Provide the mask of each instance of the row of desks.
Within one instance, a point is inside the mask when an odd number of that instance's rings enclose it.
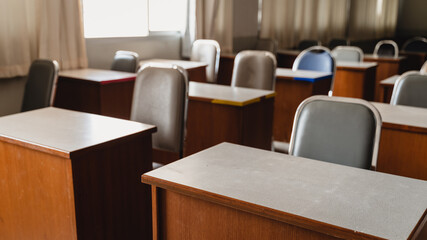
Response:
[[[307,97],[318,94],[327,94],[331,80],[330,75],[320,73],[299,71],[295,72],[288,69],[277,69],[276,95],[271,91],[229,87],[204,83],[190,82],[187,130],[187,138],[185,143],[184,154],[189,155],[219,143],[225,141],[268,150],[271,146],[272,133],[275,140],[289,142],[291,133],[294,115],[299,104]],[[426,131],[427,127],[423,122],[427,122],[427,110],[416,108],[391,106],[373,103],[379,110],[383,118],[383,136],[380,142],[380,153],[376,170],[427,180],[427,164],[424,160],[427,155],[427,148],[417,147],[410,141],[403,142],[399,140],[403,135],[423,141],[427,141]],[[85,99],[76,100],[76,102],[96,102],[99,107],[97,114],[105,114],[103,105],[108,104],[96,95],[74,93],[67,97],[71,100],[84,96]],[[119,106],[118,110],[130,109],[130,102],[111,91],[108,101],[112,101]],[[105,85],[124,84],[129,85],[128,93],[120,93],[126,95],[131,99],[132,93],[130,85],[131,80],[122,81],[118,80],[102,84],[94,80],[101,92]],[[61,105],[60,101],[55,100],[55,106],[75,110],[86,111],[79,106]],[[412,167],[404,167],[398,164],[388,164],[389,161],[404,163],[412,161]],[[90,82],[75,78],[75,84]],[[61,77],[58,84],[58,95],[61,91]],[[404,152],[410,153],[411,159],[407,159]],[[67,79],[71,79],[70,72],[67,72]],[[274,114],[273,127],[271,123],[274,108]],[[120,86],[116,91],[124,91]],[[125,115],[124,118],[128,119],[130,115]],[[400,147],[396,147],[396,143],[400,143]],[[407,110],[402,112],[402,108]]]

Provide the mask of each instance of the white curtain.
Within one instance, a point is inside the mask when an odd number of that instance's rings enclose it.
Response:
[[[346,25],[347,21],[347,2],[350,0],[263,0],[262,11],[262,16],[260,38],[275,38],[278,42],[279,48],[287,48],[296,46],[300,40],[307,39],[319,40],[326,44],[331,38],[345,38]]]
[[[83,29],[81,4],[80,0],[0,0],[0,7],[0,52],[0,78],[22,76],[27,74],[30,65],[33,60],[39,58],[44,58],[56,60],[62,69],[67,69],[87,67],[87,60]]]
[[[233,37],[232,18],[233,1],[229,0],[194,0],[195,6],[195,39],[213,39],[219,42],[221,48],[221,52],[232,52]]]
[[[363,39],[372,39],[388,37],[393,37],[395,32],[397,21],[399,2],[399,0],[359,0],[355,1],[352,1],[351,8],[349,31],[349,37],[356,40]]]

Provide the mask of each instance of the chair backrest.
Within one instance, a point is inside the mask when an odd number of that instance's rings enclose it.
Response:
[[[363,60],[363,52],[359,47],[351,46],[338,46],[332,50],[332,55],[335,59],[337,61],[345,61],[358,62],[362,62]]]
[[[421,68],[420,71],[421,74],[427,74],[427,61],[426,61]]]
[[[382,40],[377,43],[374,50],[373,55],[378,56],[388,56],[397,58],[399,54],[399,51],[398,46],[395,41],[389,40]]]
[[[427,39],[423,37],[415,37],[408,40],[403,44],[402,49],[403,51],[412,52],[427,52]]]
[[[275,84],[275,74],[277,65],[275,56],[270,52],[266,51],[246,50],[238,53],[235,58],[232,77],[231,86],[238,87],[254,88],[259,89],[270,90],[274,90]]]
[[[124,51],[120,50],[115,53],[115,54],[113,62],[111,68],[111,70],[126,72],[134,73],[137,71],[138,61],[139,57],[137,53],[129,51]]]
[[[424,75],[417,71],[409,71],[399,77],[394,86],[390,104],[395,105],[404,105],[418,107],[427,108],[427,75]]]
[[[345,39],[333,39],[329,41],[328,47],[329,49],[333,49],[339,46],[345,46],[349,45],[349,41]]]
[[[255,50],[268,51],[272,53],[274,55],[276,55],[277,51],[277,41],[276,41],[272,39],[268,38],[269,39],[258,39],[255,48]]]
[[[162,65],[156,64],[156,66],[145,65],[138,73],[135,83],[132,107],[131,116],[131,120],[156,125],[158,130],[153,136],[153,147],[157,149],[178,153],[182,156],[184,138],[186,114],[188,95],[188,83],[185,71],[180,67],[169,65]]]
[[[196,61],[203,62],[207,64],[206,73],[207,81],[213,83],[217,83],[217,76],[219,67],[220,51],[220,46],[216,40],[199,39],[194,42],[192,47],[192,51],[190,59],[192,61]]]
[[[24,98],[22,107],[22,111],[26,111],[33,110],[50,106],[53,104],[54,96],[55,96],[59,67],[57,62],[53,60],[38,59],[38,60],[33,61],[30,67],[27,81],[24,94]]]
[[[368,169],[372,166],[376,166],[376,162],[382,121],[379,113],[374,106],[373,106],[365,100],[350,98],[319,96],[313,96],[303,101],[298,108],[295,116],[290,145],[289,154],[291,155],[303,157],[360,168]]]
[[[315,46],[320,46],[321,44],[321,42],[317,40],[301,40],[298,45],[298,50],[301,50],[302,51],[310,47]]]

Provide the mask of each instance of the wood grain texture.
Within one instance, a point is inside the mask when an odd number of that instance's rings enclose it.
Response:
[[[356,68],[340,67],[338,64],[337,68],[335,78],[333,93],[334,96],[350,97],[355,98],[361,98],[370,101],[374,99],[375,80],[376,74],[376,66],[368,68]]]
[[[377,163],[377,171],[424,180],[427,180],[427,133],[420,133],[392,128],[384,126],[382,128],[379,151]]]
[[[375,88],[374,101],[379,102],[381,102],[381,96],[380,81],[384,80],[385,79],[394,75],[400,74],[403,71],[401,70],[402,66],[401,64],[404,59],[402,58],[378,58],[367,56],[365,54],[364,61],[370,62],[374,62],[378,63],[377,71],[376,73]]]
[[[38,151],[21,146],[1,141],[0,142],[0,235],[0,239],[16,240],[25,239],[77,239],[76,228],[76,222],[74,208],[74,197],[71,165],[71,161],[48,153]]]
[[[340,239],[334,237],[298,227],[273,219],[267,218],[221,205],[176,193],[171,191],[161,189],[158,191],[159,217],[159,239],[309,239]]]
[[[293,122],[295,113],[300,103],[307,98],[314,95],[327,95],[330,88],[331,80],[330,78],[317,81],[313,83],[305,81],[297,81],[290,78],[276,78],[276,85],[275,89],[276,93],[276,98],[274,108],[274,115],[273,132],[274,140],[289,142],[292,130]]]
[[[124,81],[117,80],[104,83],[96,81],[89,81],[76,78],[64,77],[59,76],[55,98],[53,105],[57,107],[62,108],[79,111],[126,119],[130,119],[130,115],[133,93],[134,81],[135,79]]]
[[[274,104],[274,98],[265,99],[264,96],[261,101],[246,105],[241,107],[221,104],[215,104],[206,101],[190,98],[188,106],[187,129],[184,151],[184,157],[225,141],[265,149],[271,149],[273,108]]]

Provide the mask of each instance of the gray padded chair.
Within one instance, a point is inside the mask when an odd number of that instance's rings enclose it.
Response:
[[[247,50],[239,52],[236,56],[234,64],[232,77],[231,86],[236,87],[241,87],[261,89],[268,90],[274,90],[275,86],[275,74],[277,65],[275,56],[270,52],[266,51]]]
[[[363,52],[359,47],[351,46],[336,46],[331,52],[336,61],[358,62],[362,62],[363,60]]]
[[[207,64],[206,73],[207,81],[211,83],[217,83],[217,78],[219,66],[220,52],[220,47],[217,41],[204,39],[199,39],[194,42],[192,47],[192,51],[190,59],[192,61],[196,61],[203,62]]]
[[[176,159],[172,159],[167,161],[160,161],[163,163],[171,162],[180,158],[183,156],[183,149],[188,93],[188,82],[185,70],[177,66],[164,64],[156,64],[151,66],[148,64],[141,68],[137,75],[135,83],[131,115],[131,120],[153,125],[157,125],[157,131],[153,136],[153,150],[162,151],[168,153],[176,153],[180,155]],[[153,162],[157,162],[157,159],[153,158]]]
[[[375,107],[365,100],[349,98],[320,96],[313,96],[303,101],[298,108],[295,116],[289,151],[290,155],[298,156],[339,164],[366,169],[370,169],[371,166],[376,166],[376,162],[382,121],[379,113]]]
[[[418,107],[427,108],[427,75],[424,75],[417,71],[409,71],[404,74],[400,77],[399,77],[394,86],[392,95],[390,103],[392,105],[402,105]]]
[[[111,70],[118,71],[134,73],[137,71],[138,61],[139,57],[137,53],[129,51],[124,51],[120,50],[115,53],[115,54],[113,62],[111,68]]]
[[[421,74],[427,74],[427,61],[426,61],[421,68],[420,71]]]
[[[59,68],[57,62],[53,60],[38,59],[32,62],[29,72],[24,94],[24,98],[22,107],[22,111],[27,111],[52,106],[55,94],[58,75]]]
[[[395,41],[389,40],[381,40],[383,41],[379,41],[376,45],[373,54],[375,56],[385,56],[397,58],[399,55],[399,50],[398,46]]]
[[[276,41],[272,39],[268,38],[266,39],[258,39],[255,48],[255,50],[265,51],[269,51],[270,52],[274,55],[276,55],[277,51],[277,41]]]

